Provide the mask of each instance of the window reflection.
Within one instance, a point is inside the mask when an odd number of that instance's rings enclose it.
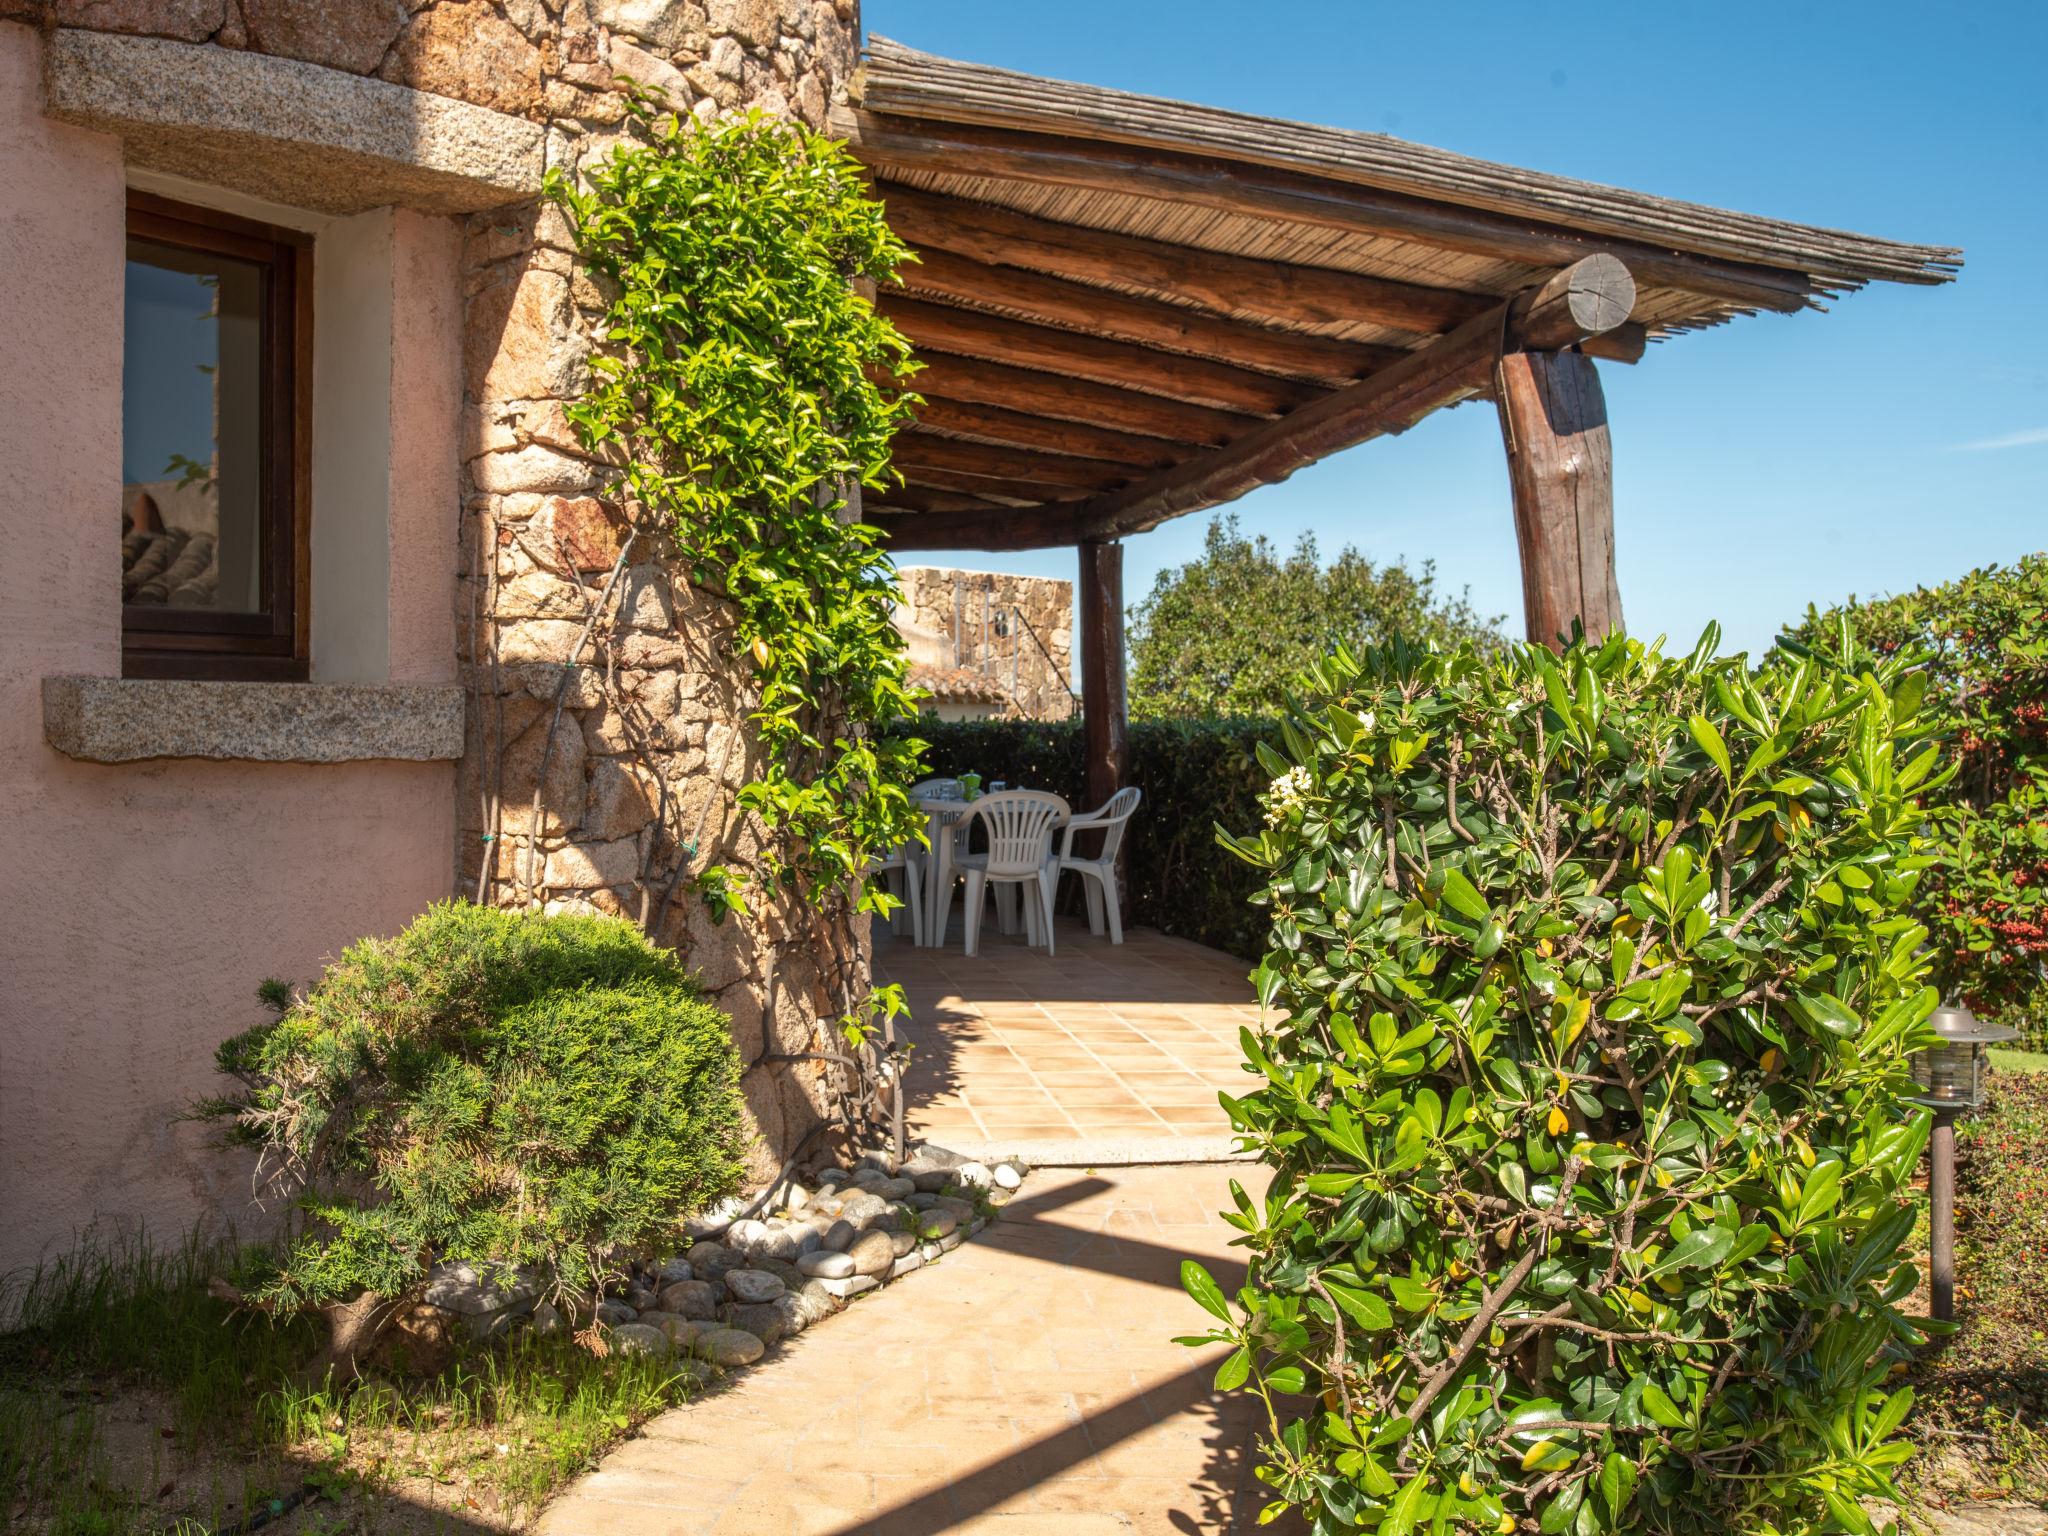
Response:
[[[139,239],[128,240],[124,371],[122,548],[124,603],[253,615],[265,610],[263,528],[263,329],[265,268],[255,263]]]

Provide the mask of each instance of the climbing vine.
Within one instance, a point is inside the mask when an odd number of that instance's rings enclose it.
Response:
[[[633,527],[666,533],[694,583],[731,603],[733,661],[751,671],[760,763],[738,798],[766,829],[758,880],[823,910],[844,898],[857,910],[883,912],[892,900],[861,877],[874,853],[914,837],[921,825],[906,794],[921,744],[877,727],[915,717],[901,641],[892,624],[893,567],[871,528],[846,514],[852,486],[887,483],[890,441],[916,399],[895,386],[913,371],[908,344],[859,292],[859,284],[888,280],[907,256],[845,150],[799,125],[752,114],[708,125],[635,104],[640,137],[576,179],[551,170],[546,194],[564,210],[605,305],[590,389],[566,411],[586,451],[614,465]],[[712,864],[694,878],[716,914],[744,908],[747,873]]]

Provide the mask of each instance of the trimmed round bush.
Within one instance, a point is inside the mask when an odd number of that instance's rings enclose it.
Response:
[[[1254,975],[1267,1019],[1243,1041],[1253,1087],[1225,1107],[1274,1173],[1263,1201],[1235,1190],[1251,1277],[1234,1299],[1193,1263],[1183,1280],[1219,1326],[1190,1344],[1230,1343],[1217,1384],[1257,1392],[1268,1414],[1258,1477],[1321,1532],[1818,1533],[1871,1531],[1859,1500],[1889,1494],[1911,1394],[1885,1385],[1920,1336],[1905,1315],[1918,1277],[1901,1255],[1914,1223],[1907,1193],[1929,1126],[1912,1104],[1908,1054],[1931,1038],[1923,930],[1906,915],[1921,869],[1915,794],[1936,782],[1937,749],[1919,740],[1921,680],[1886,662],[1859,676],[1807,659],[1751,673],[1709,633],[1690,656],[1668,657],[1631,639],[1481,656],[1392,645],[1318,666],[1263,759],[1271,776],[1262,831],[1223,841],[1262,872],[1271,948]]]
[[[279,1016],[225,1043],[216,1060],[245,1090],[200,1109],[261,1150],[267,1184],[292,1198],[297,1217],[281,1262],[246,1298],[269,1311],[324,1310],[336,1328],[329,1363],[347,1369],[389,1318],[420,1295],[434,1263],[462,1260],[499,1275],[530,1265],[563,1291],[593,1291],[620,1253],[680,1245],[685,1218],[734,1190],[741,1178],[743,1142],[738,1060],[724,1013],[703,999],[675,957],[621,919],[518,913],[454,902],[436,905],[396,938],[353,944],[302,999],[265,987]]]

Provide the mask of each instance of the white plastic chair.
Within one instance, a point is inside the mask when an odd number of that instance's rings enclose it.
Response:
[[[1115,861],[1125,828],[1141,801],[1141,791],[1133,785],[1120,790],[1095,811],[1068,821],[1063,832],[1051,883],[1056,888],[1059,877],[1070,870],[1083,878],[1083,888],[1087,903],[1091,933],[1101,936],[1106,922],[1112,945],[1123,943]],[[1103,833],[1100,851],[1087,859],[1073,854],[1075,833],[1099,829]]]
[[[925,944],[926,916],[920,860],[913,847],[904,844],[877,858],[868,867],[868,876],[886,878],[892,874],[900,875],[902,904],[890,917],[891,931],[900,934],[907,915],[914,945],[921,947]],[[892,890],[897,882],[888,882]]]
[[[1027,943],[1036,945],[1042,932],[1049,954],[1053,952],[1051,897],[1056,870],[1048,853],[1051,834],[1071,815],[1068,805],[1060,796],[1038,791],[1006,791],[985,796],[971,803],[960,825],[962,836],[979,820],[990,844],[986,853],[955,853],[951,869],[965,877],[963,920],[966,956],[976,956],[986,888],[992,882],[1025,886],[1025,919]],[[940,933],[950,912],[951,894],[948,889],[940,915]]]

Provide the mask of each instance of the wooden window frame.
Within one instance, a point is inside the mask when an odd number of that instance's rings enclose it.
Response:
[[[261,521],[264,541],[264,611],[254,615],[123,604],[123,675],[127,677],[299,681],[308,677],[310,618],[310,507],[311,383],[313,304],[313,238],[308,234],[130,190],[127,205],[127,236],[206,254],[230,256],[259,264],[267,271],[260,349],[263,360]]]

